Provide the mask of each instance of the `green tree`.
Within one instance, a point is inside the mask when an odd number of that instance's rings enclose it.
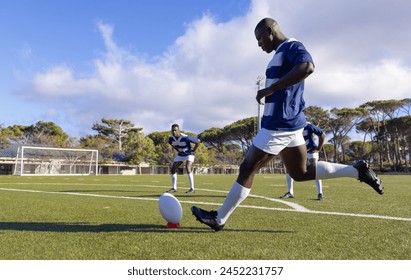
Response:
[[[369,117],[373,124],[373,129],[375,134],[374,139],[377,143],[379,148],[380,169],[384,168],[383,167],[384,159],[386,159],[390,165],[392,163],[392,157],[390,153],[390,139],[392,147],[398,146],[398,143],[395,143],[396,139],[394,138],[390,138],[387,132],[387,121],[398,117],[401,111],[406,104],[406,100],[392,100],[380,100],[368,102],[361,105],[360,108],[366,108],[369,112]]]
[[[323,146],[324,156],[326,161],[330,160],[329,155],[333,155],[335,154],[335,150],[334,145],[330,144],[324,144]]]
[[[166,131],[164,132],[153,132],[147,135],[147,137],[148,137],[152,140],[155,147],[155,153],[154,157],[157,164],[162,165],[169,165],[172,161],[174,157],[174,149],[168,144],[168,140],[171,133],[170,131]]]
[[[105,162],[106,161],[111,161],[113,155],[116,151],[117,149],[117,145],[113,144],[111,141],[107,141],[107,138],[101,135],[90,135],[80,138],[77,148],[92,149],[97,149],[99,152],[100,156],[102,156]]]
[[[410,153],[411,129],[411,116],[404,116],[402,117],[396,118],[386,121],[386,129],[387,133],[390,137],[392,145],[391,153],[392,153],[395,161],[394,170],[398,171],[401,170],[404,164],[407,171],[409,167],[407,160],[407,157],[410,158]]]
[[[244,119],[240,120],[233,123],[224,127],[224,133],[227,141],[240,146],[243,152],[244,156],[250,147],[251,147],[252,141],[255,135],[254,128],[255,130],[256,117],[251,117]]]
[[[101,123],[94,123],[92,129],[97,131],[99,135],[101,135],[114,142],[118,144],[118,150],[122,152],[122,147],[123,141],[127,140],[128,134],[130,132],[138,132],[142,130],[142,128],[138,128],[134,127],[134,125],[131,121],[122,119],[118,120],[114,119],[108,119],[102,118]]]
[[[358,158],[358,154],[362,156],[360,157],[368,161],[371,161],[372,159],[373,143],[369,141],[364,143],[363,141],[353,141],[348,143],[347,155],[349,158],[356,159]]]
[[[333,136],[330,140],[331,143],[333,143],[335,152],[334,157],[334,162],[338,162],[340,161],[345,162],[345,157],[344,144],[349,140],[348,135],[352,130],[355,126],[359,124],[367,114],[367,110],[363,108],[352,109],[350,108],[344,108],[340,109],[334,108],[330,110],[331,114],[331,117],[329,121],[328,127]],[[341,153],[341,157],[339,157],[339,150]]]
[[[326,133],[330,132],[326,130],[328,130],[329,119],[330,117],[328,111],[320,107],[316,106],[308,106],[304,111],[304,113],[308,121],[314,124],[324,130],[325,134]]]
[[[213,164],[213,161],[212,154],[210,154],[208,148],[203,144],[205,143],[201,143],[196,151],[195,162],[194,162],[195,164],[204,165],[209,165]]]
[[[407,116],[411,116],[411,98],[406,98],[400,101],[404,103],[403,104],[401,107],[401,111],[405,113]]]
[[[31,125],[27,130],[29,134],[29,138],[32,144],[49,145],[60,147],[72,147],[73,139],[68,136],[62,129],[61,127],[57,125],[53,122],[48,122],[38,121],[35,125]]]
[[[15,144],[24,144],[48,146],[61,147],[63,148],[68,147],[72,147],[74,142],[74,138],[70,138],[61,128],[53,122],[38,121],[37,123],[29,126],[17,125],[10,126],[6,128],[1,130],[0,137],[1,140],[4,145]]]
[[[224,151],[224,146],[227,140],[226,135],[223,129],[219,128],[213,127],[202,132],[197,136],[209,147],[215,148],[218,152],[223,153]]]
[[[22,130],[23,126],[12,125],[14,126],[4,127],[0,127],[0,148],[4,148],[7,147],[12,144],[19,143],[24,137],[24,131]]]
[[[127,159],[130,164],[139,164],[143,162],[154,164],[155,162],[155,147],[153,142],[150,138],[145,136],[141,131],[129,131],[127,137],[127,141],[124,145],[125,155]]]

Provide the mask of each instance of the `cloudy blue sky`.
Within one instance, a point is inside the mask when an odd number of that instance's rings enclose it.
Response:
[[[5,126],[16,124],[31,125],[38,121],[53,121],[71,136],[79,137],[94,133],[91,129],[92,124],[102,118],[129,119],[146,133],[169,130],[172,123],[179,122],[184,130],[199,133],[211,127],[222,127],[234,121],[258,114],[255,98],[257,77],[264,74],[264,70],[272,55],[264,53],[258,47],[253,32],[257,21],[268,16],[276,18],[285,34],[303,42],[314,58],[317,71],[307,79],[305,97],[307,105],[316,105],[327,109],[357,106],[371,100],[411,98],[411,16],[411,1],[407,0],[208,0],[152,0],[148,1],[126,0],[0,0],[0,90],[1,98],[0,125]]]

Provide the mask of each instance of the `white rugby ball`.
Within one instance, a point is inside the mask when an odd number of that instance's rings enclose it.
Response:
[[[173,224],[177,224],[181,221],[183,212],[182,213],[182,208],[180,203],[176,197],[169,193],[165,193],[160,196],[159,201],[159,209],[162,216],[166,221]]]

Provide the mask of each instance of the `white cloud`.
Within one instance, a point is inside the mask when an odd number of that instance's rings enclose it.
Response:
[[[411,87],[408,81],[411,77],[409,46],[411,41],[405,29],[395,28],[397,24],[404,24],[403,19],[396,20],[397,16],[380,18],[388,4],[377,0],[378,5],[368,1],[281,1],[255,0],[247,14],[222,23],[215,22],[212,15],[206,15],[188,25],[185,33],[159,57],[148,60],[140,55],[129,51],[116,43],[114,26],[101,21],[97,23],[106,48],[105,53],[93,59],[92,72],[79,74],[73,66],[57,65],[37,74],[33,79],[27,94],[49,105],[50,110],[62,110],[67,123],[81,132],[102,118],[129,119],[146,132],[169,130],[172,123],[177,122],[186,130],[198,133],[210,127],[222,127],[234,121],[257,114],[257,105],[255,101],[256,81],[258,75],[264,74],[265,67],[271,57],[259,49],[253,33],[255,25],[262,17],[271,16],[277,19],[286,34],[301,40],[312,53],[316,64],[316,71],[306,82],[306,104],[327,107],[354,107],[371,100],[410,97]],[[402,9],[397,11],[405,18],[409,18]],[[391,30],[400,34],[386,34]],[[408,2],[398,1],[409,7]]]
[[[60,66],[56,66],[50,69],[46,72],[37,74],[33,79],[31,84],[32,88],[35,92],[41,96],[44,96],[48,98],[52,97],[56,98],[61,97],[67,97],[80,98],[85,92],[98,89],[99,87],[99,81],[95,79],[91,78],[75,78],[73,74],[73,70],[66,66],[62,65]]]
[[[408,81],[411,81],[411,68],[404,65],[400,62],[396,60],[381,60],[377,64],[363,65],[345,65],[341,67],[332,67],[330,66],[318,71],[313,78],[307,83],[310,93],[305,95],[312,105],[316,103],[328,108],[337,107],[337,108],[348,107],[354,108],[366,102],[373,100],[398,99],[410,98],[411,94],[411,88]]]

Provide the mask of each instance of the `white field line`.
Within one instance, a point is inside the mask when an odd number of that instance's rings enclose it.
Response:
[[[331,215],[348,216],[355,217],[372,218],[405,221],[411,221],[411,218],[407,218],[387,216],[380,215],[347,213],[335,212],[330,212],[310,210],[295,203],[285,201],[262,196],[253,195],[249,195],[249,197],[254,197],[282,203],[292,207],[292,209],[247,205],[241,205],[237,207],[263,210],[278,211],[283,211],[318,214]],[[67,192],[42,191],[40,190],[30,190],[7,188],[0,188],[0,191],[9,191],[33,193],[55,194],[60,195],[67,195],[93,197],[123,199],[150,201],[158,201],[158,198],[147,198],[137,197],[121,196],[105,195],[85,193]],[[180,200],[180,203],[189,204],[210,205],[219,206],[221,203],[204,202]],[[134,186],[156,188],[164,188],[164,186],[138,185],[131,185]],[[41,185],[86,185],[84,184],[63,184],[41,183]],[[228,193],[225,191],[202,189],[197,189],[197,190],[213,192]],[[100,186],[104,185],[109,186],[113,186],[113,184],[94,184]],[[17,183],[21,185],[27,184],[28,185],[33,185],[33,183]],[[124,184],[118,184],[118,186],[131,186]],[[93,184],[85,184],[88,185],[95,185]]]
[[[291,202],[283,200],[266,197],[262,196],[254,195],[250,194],[249,197],[259,198],[284,204],[294,209],[295,210],[303,212],[308,212],[311,211],[302,206],[298,204]],[[99,184],[95,183],[97,184],[86,184],[88,186],[135,186],[140,187],[159,188],[163,188],[164,186],[142,185],[138,185],[116,184]],[[85,184],[77,183],[71,184],[73,183],[57,183],[59,184],[51,183],[18,183],[16,184],[23,185],[32,185],[36,184],[43,185],[68,185],[73,186],[78,185],[85,185]],[[201,189],[197,188],[197,190],[212,192],[225,193],[223,194],[229,193],[226,191],[215,190],[209,189]],[[210,204],[213,205],[220,205],[218,204]],[[73,194],[75,194],[72,192],[67,192]],[[121,197],[124,198],[128,198],[126,197]],[[52,193],[54,192],[50,192],[48,193]],[[56,193],[60,193],[62,192],[58,192]],[[78,194],[81,195],[83,194]],[[134,198],[137,199],[139,198]]]

